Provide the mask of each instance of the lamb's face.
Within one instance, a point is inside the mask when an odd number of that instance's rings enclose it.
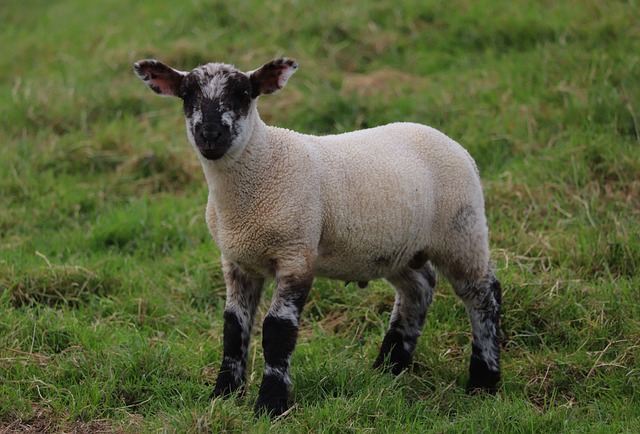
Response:
[[[270,61],[256,70],[244,73],[227,64],[211,63],[197,68],[189,72],[180,71],[153,59],[142,60],[134,64],[134,70],[140,79],[159,95],[179,97],[183,100],[183,108],[186,119],[187,134],[191,143],[206,160],[218,160],[228,153],[233,147],[240,148],[248,142],[252,132],[252,122],[257,115],[254,106],[257,96],[278,92],[297,69],[297,62],[289,58],[281,58]]]
[[[224,156],[231,147],[246,142],[251,131],[248,119],[253,100],[251,96],[251,84],[248,76],[228,65],[211,63],[195,69],[183,78],[180,88],[179,95],[183,101],[183,109],[186,120],[187,133],[191,142],[204,157],[209,160],[216,160]]]

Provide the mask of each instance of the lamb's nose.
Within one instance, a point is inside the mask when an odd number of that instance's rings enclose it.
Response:
[[[214,125],[205,125],[207,126],[203,126],[200,132],[202,139],[208,142],[214,141],[218,139],[220,135],[220,128]]]

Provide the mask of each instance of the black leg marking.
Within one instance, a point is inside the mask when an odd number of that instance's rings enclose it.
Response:
[[[378,355],[373,365],[374,369],[381,369],[386,372],[390,372],[394,375],[399,375],[401,371],[409,366],[412,360],[412,356],[416,346],[418,336],[406,336],[399,332],[393,323],[385,336]]]
[[[495,364],[490,367],[482,349],[474,343],[472,343],[472,354],[469,367],[470,377],[466,387],[467,393],[475,393],[479,391],[485,391],[491,393],[496,393],[498,389],[498,384],[501,378],[499,367],[500,361],[501,342],[500,317],[500,309],[502,302],[502,291],[500,282],[491,274],[490,281],[490,290],[496,303],[487,311],[484,321],[492,325],[486,330],[482,339],[475,339],[475,333],[473,341],[489,341]]]
[[[288,319],[283,319],[272,316],[266,316],[263,327],[263,341],[265,366],[262,383],[256,405],[256,413],[266,412],[271,416],[277,416],[283,413],[289,406],[289,389],[291,385],[289,374],[290,359],[296,345],[298,334],[298,326]]]
[[[262,383],[255,408],[256,416],[265,413],[273,417],[278,416],[285,412],[289,406],[289,391],[291,384],[289,373],[290,362],[297,342],[300,316],[309,291],[311,287],[312,278],[308,278],[299,280],[291,278],[283,278],[277,280],[276,288],[270,308],[263,325],[263,343],[265,364]]]
[[[265,414],[271,417],[276,417],[281,415],[290,407],[289,394],[290,383],[289,384],[276,376],[265,376],[263,378],[258,398],[256,403],[255,410],[256,417]]]
[[[466,387],[466,391],[471,394],[483,391],[491,393],[497,393],[497,386],[500,380],[500,372],[491,370],[483,358],[481,349],[474,344],[472,344],[472,354],[469,367],[470,377]]]
[[[230,311],[224,311],[224,350],[223,359],[214,389],[213,396],[228,396],[242,387],[245,377],[246,359],[242,348],[248,348],[248,335],[243,336],[243,330],[236,314]]]
[[[472,329],[472,353],[469,368],[470,374],[466,389],[470,394],[480,391],[496,393],[500,379],[500,306],[502,299],[500,282],[490,273],[480,284],[461,286],[455,286],[457,294],[461,296],[466,305]]]
[[[213,397],[221,396],[226,397],[234,392],[242,390],[245,379],[245,375],[249,343],[255,314],[261,295],[263,284],[263,279],[255,279],[250,277],[234,264],[223,262],[223,268],[225,280],[227,287],[227,297],[224,315],[223,344],[223,358],[212,396]]]

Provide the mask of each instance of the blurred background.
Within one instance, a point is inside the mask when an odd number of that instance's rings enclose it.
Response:
[[[275,429],[283,432],[388,430],[493,431],[636,431],[639,411],[640,285],[640,6],[636,0],[498,1],[436,0],[356,1],[166,1],[2,0],[0,9],[0,432],[174,430],[180,432]],[[496,273],[505,286],[503,394],[497,399],[470,400],[461,392],[470,349],[466,313],[443,280],[416,354],[416,368],[396,383],[369,370],[389,318],[394,293],[381,281],[364,290],[330,281],[317,281],[306,310],[300,347],[293,361],[296,411],[279,425],[255,424],[250,415],[261,364],[259,337],[255,342],[247,398],[209,403],[207,381],[214,379],[220,353],[224,291],[217,248],[211,243],[203,217],[207,191],[198,161],[186,139],[180,100],[155,97],[134,75],[131,64],[138,59],[155,58],[185,71],[211,61],[231,63],[246,72],[279,55],[297,58],[301,67],[282,92],[259,99],[260,114],[267,123],[315,134],[337,133],[399,121],[419,122],[438,128],[462,144],[477,161],[483,179]]]

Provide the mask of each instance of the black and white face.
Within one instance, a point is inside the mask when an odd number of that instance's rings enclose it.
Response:
[[[166,96],[175,96],[182,99],[188,137],[193,146],[206,160],[215,161],[228,154],[230,149],[243,147],[248,141],[251,135],[255,118],[255,99],[262,94],[274,93],[283,87],[288,79],[297,70],[297,63],[291,59],[284,58],[272,61],[253,71],[246,73],[240,71],[230,65],[219,63],[210,63],[188,72],[179,71],[155,60],[143,60],[134,65],[135,72],[154,92]]]
[[[254,101],[251,97],[251,84],[247,75],[227,65],[211,63],[195,69],[183,78],[180,89],[188,136],[191,142],[207,160],[216,160],[224,156],[231,147],[246,142],[251,132],[251,125],[248,118]]]

